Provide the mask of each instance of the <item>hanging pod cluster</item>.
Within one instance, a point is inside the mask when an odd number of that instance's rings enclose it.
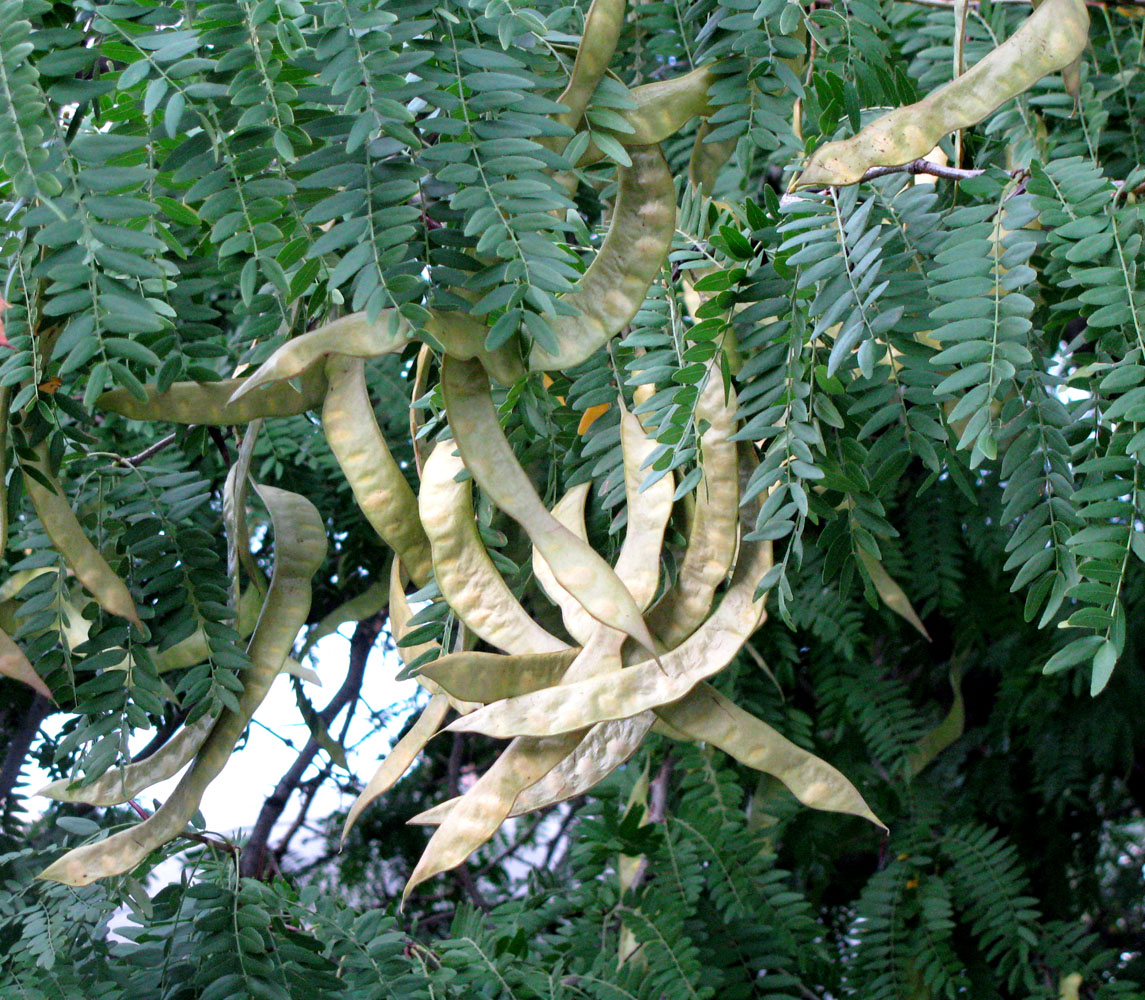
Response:
[[[734,444],[736,402],[714,365],[708,371],[694,414],[701,425],[701,475],[677,579],[661,586],[661,553],[676,494],[671,474],[642,489],[643,469],[657,445],[619,399],[628,530],[614,565],[589,546],[583,519],[589,486],[576,487],[549,511],[515,456],[497,417],[490,384],[579,364],[629,324],[667,258],[676,224],[675,186],[658,145],[694,117],[707,117],[712,70],[706,66],[676,79],[634,88],[625,144],[630,165],[618,167],[618,191],[606,240],[551,322],[556,341],[519,355],[507,347],[488,351],[484,323],[461,313],[430,313],[419,330],[396,311],[345,316],[289,341],[247,377],[209,384],[177,383],[142,400],[116,389],[100,398],[100,407],[132,419],[250,426],[223,495],[235,581],[242,567],[261,586],[251,565],[243,520],[244,495],[258,422],[320,408],[323,431],[363,514],[394,555],[388,583],[376,583],[354,607],[387,607],[398,643],[411,630],[407,580],[420,588],[433,581],[463,627],[455,649],[399,644],[399,652],[431,696],[421,716],[381,764],[349,812],[343,836],[366,807],[398,781],[454,710],[449,729],[511,740],[495,763],[465,794],[414,818],[437,827],[405,890],[462,862],[508,819],[586,792],[631,757],[649,732],[709,743],[747,765],[777,776],[808,806],[878,819],[841,773],[727,700],[705,682],[733,660],[766,617],[757,582],[771,569],[771,543],[740,541],[740,480],[755,458]],[[323,519],[308,500],[283,490],[255,486],[272,517],[276,564],[247,650],[252,661],[236,711],[227,708],[180,731],[153,756],[78,789],[56,782],[46,793],[101,804],[123,801],[192,762],[173,794],[151,818],[119,834],[68,852],[41,875],[76,886],[128,870],[184,828],[284,663],[310,608],[310,579],[325,558]],[[417,458],[421,481],[416,493],[391,455],[374,415],[365,377],[365,360],[402,351],[416,339],[440,354],[441,389],[451,437]],[[563,635],[544,628],[512,592],[486,550],[474,519],[473,486],[518,525],[532,545],[534,574],[563,622]],[[576,129],[615,49],[624,17],[624,0],[593,0],[569,85],[561,97],[563,123]],[[82,542],[53,495],[43,491],[32,497],[76,575],[108,611],[135,619],[128,591]],[[696,169],[708,186],[728,150],[708,150]],[[432,357],[423,347],[417,364],[418,396],[425,391]],[[580,165],[600,157],[589,147]]]

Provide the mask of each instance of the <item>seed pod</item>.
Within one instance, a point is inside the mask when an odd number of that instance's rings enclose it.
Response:
[[[1089,17],[1084,0],[1045,0],[1012,36],[979,61],[976,65],[915,104],[898,108],[872,122],[849,139],[826,143],[816,149],[792,188],[857,184],[870,167],[903,165],[923,156],[950,132],[971,127],[1051,73],[1067,68],[1082,54],[1088,39]]]
[[[860,546],[858,550],[858,557],[870,576],[880,598],[889,609],[907,621],[930,642],[930,636],[906,594],[901,587],[887,572],[880,561]]]
[[[705,121],[697,131],[689,164],[689,179],[692,185],[706,196],[710,197],[720,170],[735,151],[739,138],[727,138],[713,142],[706,141],[712,127]]]
[[[626,0],[592,0],[585,19],[585,27],[568,84],[556,101],[569,109],[556,115],[556,121],[575,130],[582,118],[589,101],[611,62],[623,26]],[[553,146],[559,153],[567,144],[568,138],[553,139]]]
[[[471,702],[486,704],[558,684],[581,649],[566,649],[562,651],[508,656],[481,652],[463,651],[446,655],[425,665],[417,672],[418,679],[428,678],[455,697]]]
[[[522,526],[551,568],[557,580],[596,619],[631,636],[656,656],[653,640],[630,593],[603,558],[559,523],[546,509],[512,451],[499,422],[489,392],[488,380],[479,365],[473,362],[458,362],[448,356],[443,364],[443,389],[449,422],[465,465],[490,498]]]
[[[582,646],[588,643],[599,626],[598,621],[588,614],[576,599],[556,581],[551,569],[534,545],[532,551],[532,564],[535,578],[547,596],[561,611],[563,623],[567,631]],[[584,519],[585,504],[592,483],[583,483],[570,489],[553,508],[552,513],[556,520],[567,528],[580,540],[587,541],[587,532]]]
[[[0,629],[0,676],[6,676],[29,686],[44,697],[54,702],[52,692],[36,672],[28,658],[6,631]]]
[[[507,817],[518,794],[539,780],[575,748],[582,734],[572,733],[550,739],[532,740],[513,740],[497,760],[449,811],[444,821],[431,838],[409,879],[403,892],[403,904],[417,885],[439,873],[457,866],[492,836]]]
[[[386,311],[373,324],[367,320],[365,313],[355,313],[332,321],[315,330],[289,340],[279,348],[252,374],[246,378],[232,396],[232,401],[237,401],[260,386],[293,378],[315,367],[329,355],[338,354],[359,359],[378,357],[400,351],[412,338],[412,331],[407,321],[394,311]]]
[[[141,400],[125,388],[112,389],[98,397],[94,406],[134,420],[217,426],[242,425],[254,419],[293,416],[321,406],[326,388],[324,372],[320,368],[303,373],[300,390],[285,382],[261,387],[232,402],[231,397],[244,386],[244,379],[227,379],[216,382],[177,382],[161,393],[152,386],[146,386],[147,400]]]
[[[100,878],[130,871],[154,850],[180,834],[193,815],[207,786],[225,766],[235,745],[276,676],[309,612],[311,593],[310,579],[326,557],[326,540],[323,522],[316,509],[304,497],[271,487],[256,487],[271,515],[275,538],[274,572],[261,615],[247,651],[252,665],[243,674],[244,688],[238,699],[239,712],[223,709],[194,762],[163,806],[144,822],[101,841],[68,851],[37,877],[80,887]]]
[[[434,694],[415,723],[395,745],[387,755],[350,808],[341,833],[342,843],[363,810],[392,787],[406,772],[427,743],[438,730],[449,710],[449,699],[443,695]]]
[[[431,546],[435,578],[446,601],[473,632],[487,642],[511,654],[547,653],[567,649],[567,645],[537,624],[519,603],[492,562],[481,540],[474,517],[471,480],[456,481],[466,466],[454,453],[454,442],[439,442],[426,461],[419,499],[419,510]]]
[[[511,736],[547,736],[578,730],[602,722],[632,716],[682,698],[694,685],[725,668],[763,619],[766,594],[757,601],[753,599],[757,583],[771,567],[771,543],[747,543],[731,583],[720,604],[707,621],[680,646],[662,655],[659,663],[646,661],[616,672],[596,676],[489,705],[449,725],[449,730],[479,732],[502,739]],[[589,661],[588,646],[581,656]]]
[[[656,714],[694,740],[704,742],[716,747],[745,765],[772,775],[782,781],[803,804],[815,809],[858,815],[886,829],[848,779],[834,767],[788,740],[770,726],[750,714],[707,684],[701,684],[680,701],[656,709]]]
[[[174,775],[193,758],[208,736],[216,721],[215,715],[205,714],[190,726],[183,726],[156,752],[143,760],[109,771],[92,783],[76,787],[70,779],[59,779],[39,790],[38,794],[63,802],[84,803],[96,806],[109,806],[127,802],[149,787]]]
[[[562,301],[575,307],[579,315],[549,317],[549,324],[558,343],[555,354],[534,343],[529,354],[529,370],[544,371],[569,368],[585,360],[629,323],[643,303],[650,286],[666,259],[675,230],[676,200],[672,176],[657,145],[638,145],[629,150],[633,166],[618,169],[619,188],[610,228],[601,249],[572,291],[563,296]]]
[[[413,580],[421,587],[427,581],[431,566],[430,546],[418,514],[417,498],[391,454],[375,418],[365,383],[364,363],[361,359],[334,355],[326,361],[326,370],[329,386],[321,415],[327,440],[351,487],[358,505],[381,538],[397,553]]]
[[[397,646],[398,653],[403,663],[407,666],[429,651],[441,649],[439,644],[434,641],[413,645],[400,645],[401,641],[409,631],[408,623],[413,614],[405,595],[402,570],[400,559],[395,557],[391,564],[389,587],[389,595],[390,627]]]
[[[51,490],[33,475],[25,475],[24,484],[37,515],[56,549],[68,564],[79,581],[106,612],[123,617],[138,627],[142,626],[129,589],[86,536],[78,519],[68,503],[59,482],[50,470],[45,444],[36,447],[38,475],[52,483]]]
[[[701,479],[697,486],[695,508],[685,553],[675,583],[649,615],[650,626],[668,647],[676,646],[695,630],[709,613],[717,587],[725,580],[734,557],[737,539],[739,492],[736,443],[730,439],[735,430],[736,399],[733,391],[725,398],[723,381],[717,364],[709,370],[707,381],[696,403],[695,418],[709,423],[708,429],[700,435]]]

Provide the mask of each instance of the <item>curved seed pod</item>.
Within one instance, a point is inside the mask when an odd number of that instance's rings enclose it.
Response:
[[[432,349],[427,344],[423,344],[418,353],[415,370],[415,375],[411,389],[411,401],[409,410],[410,438],[417,472],[420,479],[424,460],[418,437],[421,427],[421,423],[414,405],[426,392],[431,361],[433,357]]]
[[[577,649],[566,649],[561,651],[508,656],[491,653],[465,651],[449,654],[429,663],[417,672],[417,679],[428,678],[455,697],[471,702],[485,704],[552,686],[558,683],[581,651]]]
[[[329,635],[334,634],[341,625],[352,621],[356,622],[377,615],[386,608],[389,598],[388,577],[377,580],[359,594],[343,602],[327,614],[308,633],[300,655],[304,656],[318,642]]]
[[[38,473],[52,483],[53,489],[48,489],[31,474],[24,477],[25,487],[37,515],[56,549],[66,561],[79,581],[106,612],[123,617],[138,627],[142,626],[129,589],[87,537],[78,519],[68,503],[60,483],[50,472],[45,446],[42,442],[36,449]]]
[[[433,314],[425,326],[425,332],[440,344],[446,353],[460,360],[478,360],[491,377],[499,383],[509,385],[521,378],[527,372],[518,354],[506,347],[490,353],[485,347],[487,329],[486,325],[472,316],[455,312]]]
[[[738,138],[728,138],[711,142],[705,141],[711,130],[710,124],[705,121],[698,129],[689,163],[689,179],[692,185],[705,195],[710,197],[720,170],[734,152],[738,142]]]
[[[858,556],[870,576],[880,598],[889,609],[907,621],[929,641],[931,638],[923,623],[915,611],[908,597],[901,587],[887,572],[880,561],[864,549],[858,548]]]
[[[443,363],[443,389],[449,422],[466,467],[498,507],[519,523],[548,563],[560,585],[569,591],[596,620],[626,633],[655,655],[653,640],[630,593],[602,557],[565,528],[546,509],[512,451],[497,418],[484,371],[473,362],[458,362],[448,356]]]
[[[209,714],[203,716],[190,726],[184,726],[153,754],[145,759],[108,772],[91,784],[73,788],[71,779],[59,779],[39,790],[38,794],[63,802],[85,803],[95,806],[109,806],[127,802],[149,787],[174,775],[193,758],[208,736],[216,721],[216,717]]]
[[[952,706],[947,714],[935,728],[922,736],[914,745],[907,757],[906,770],[909,777],[915,777],[943,752],[961,738],[965,729],[965,705],[961,682],[961,665],[956,660],[950,668],[950,681],[953,692]]]
[[[1082,54],[1088,39],[1089,17],[1084,0],[1045,0],[1012,36],[980,60],[975,66],[914,104],[898,108],[872,122],[849,139],[826,143],[817,149],[793,184],[793,188],[857,184],[869,167],[901,165],[923,156],[950,132],[971,127],[1051,73],[1067,68]]]
[[[701,627],[680,646],[664,654],[658,663],[646,661],[617,672],[592,677],[489,705],[449,725],[449,730],[479,732],[499,738],[514,736],[546,736],[578,730],[605,721],[629,717],[677,700],[687,694],[696,684],[725,668],[764,618],[765,595],[756,602],[753,598],[757,583],[771,566],[771,543],[754,543],[744,546],[746,558],[742,559],[732,582],[718,608]]]
[[[629,718],[602,723],[594,726],[569,755],[540,780],[518,794],[509,816],[517,816],[538,810],[587,792],[632,757],[651,728],[655,717],[654,712],[648,711]]]
[[[857,815],[885,829],[885,825],[877,818],[858,791],[844,775],[826,762],[788,740],[767,724],[744,710],[707,684],[701,684],[675,704],[660,706],[656,713],[692,739],[709,743],[743,764],[776,777],[805,805],[815,809]]]
[[[556,101],[570,109],[555,116],[557,121],[573,129],[579,124],[590,99],[604,75],[614,54],[623,24],[626,4],[624,0],[593,0],[586,15],[585,27],[568,84]],[[562,150],[569,140],[562,138],[554,142],[558,151]]]
[[[580,315],[551,317],[549,322],[558,344],[557,353],[550,353],[534,342],[529,355],[529,369],[543,371],[569,368],[587,359],[629,323],[643,302],[670,249],[676,218],[676,197],[671,174],[657,145],[630,148],[632,167],[618,169],[619,188],[611,224],[601,249],[572,291],[563,296],[563,301],[574,306]]]
[[[389,587],[389,605],[391,633],[398,644],[409,630],[408,623],[413,614],[406,598],[402,576],[402,569],[399,558],[395,557],[391,564]],[[411,646],[398,645],[397,650],[402,662],[407,666],[418,658],[431,650],[440,649],[439,643],[431,641]]]
[[[217,426],[241,425],[258,418],[286,417],[304,413],[321,405],[326,389],[324,373],[320,369],[304,373],[301,379],[301,391],[288,383],[264,386],[231,403],[231,397],[244,386],[244,379],[227,379],[216,382],[177,382],[161,393],[151,386],[146,387],[147,399],[141,401],[124,387],[104,392],[95,402],[96,407],[134,420]]]
[[[673,507],[674,485],[671,475],[662,477],[646,489],[642,489],[645,461],[657,447],[657,441],[646,437],[638,419],[624,407],[621,400],[621,436],[627,505],[627,524],[625,537],[615,567],[617,575],[629,590],[641,611],[646,610],[656,593],[659,579],[660,557],[664,533]]]
[[[449,811],[445,819],[432,836],[403,890],[403,904],[417,885],[439,873],[457,866],[492,836],[507,817],[518,794],[541,778],[576,748],[582,733],[572,733],[552,738],[535,740],[526,739],[514,740],[493,764]]]
[[[717,588],[725,579],[734,557],[737,539],[739,488],[736,443],[730,439],[735,430],[736,399],[733,391],[725,400],[723,382],[718,365],[709,370],[706,384],[697,401],[695,412],[696,419],[708,422],[709,428],[699,436],[702,476],[696,491],[695,508],[686,549],[676,582],[649,615],[650,626],[668,647],[676,646],[695,630],[708,614]]]
[[[254,584],[265,584],[262,570],[251,555],[246,506],[246,489],[254,448],[262,423],[262,419],[256,419],[249,424],[244,432],[236,461],[228,471],[223,490],[223,518],[226,531],[228,573],[231,579],[233,604],[237,608],[241,598],[240,564]]]
[[[434,694],[414,724],[389,752],[351,807],[344,824],[340,838],[342,843],[364,809],[393,786],[406,772],[427,743],[438,730],[449,710],[449,700],[445,695]]]
[[[720,77],[713,70],[713,63],[672,79],[641,85],[631,89],[629,95],[637,105],[633,109],[617,109],[633,131],[615,136],[627,147],[654,145],[672,137],[694,117],[707,117],[713,110],[708,97],[708,90]],[[604,155],[591,143],[577,165],[582,168],[599,161]]]
[[[39,874],[38,878],[83,886],[97,879],[130,871],[154,850],[179,834],[192,817],[207,786],[225,766],[235,745],[281,667],[309,611],[311,592],[310,579],[326,557],[326,537],[322,519],[311,503],[299,495],[270,487],[256,487],[271,515],[275,537],[275,562],[271,584],[248,650],[252,665],[243,674],[244,689],[238,699],[239,712],[223,709],[196,758],[167,801],[147,820],[105,840],[71,850]]]
[[[55,702],[51,691],[43,680],[37,673],[25,654],[6,631],[0,630],[0,676],[5,676],[24,683],[49,700]]]
[[[400,351],[412,338],[412,331],[407,321],[394,311],[386,311],[373,323],[368,321],[364,312],[355,313],[332,321],[315,330],[289,340],[279,348],[252,374],[246,378],[232,396],[232,401],[237,401],[260,386],[293,378],[310,369],[329,355],[338,354],[356,358],[372,358]]]
[[[481,540],[474,517],[471,480],[455,481],[466,468],[454,453],[455,442],[438,442],[426,462],[419,499],[420,515],[431,545],[435,578],[446,601],[471,630],[487,642],[511,654],[544,653],[567,649],[567,645],[537,624],[519,603],[492,562]]]
[[[421,587],[427,581],[432,563],[429,543],[419,518],[417,498],[391,454],[375,418],[366,387],[363,359],[334,355],[326,361],[326,370],[329,386],[321,415],[328,443],[352,488],[357,503],[377,533],[400,557],[412,579]]]
[[[535,545],[532,550],[532,564],[535,577],[546,595],[561,610],[563,623],[570,635],[583,646],[589,642],[599,626],[598,622],[587,613],[576,599],[556,581],[551,569]],[[584,483],[570,489],[553,508],[552,515],[579,539],[587,542],[587,532],[584,518],[585,504],[592,483]]]

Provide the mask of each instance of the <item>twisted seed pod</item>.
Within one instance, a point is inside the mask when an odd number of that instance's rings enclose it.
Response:
[[[270,513],[275,537],[275,561],[272,579],[260,617],[247,650],[252,665],[243,673],[244,689],[238,699],[239,712],[223,709],[192,765],[166,802],[148,819],[105,840],[71,850],[39,874],[39,878],[79,886],[103,877],[129,872],[151,852],[179,834],[193,816],[209,783],[222,771],[246,725],[268,691],[308,614],[311,595],[310,579],[326,557],[326,537],[322,519],[311,503],[297,494],[266,486],[256,487]]]
[[[600,624],[587,613],[577,600],[556,581],[551,569],[534,545],[532,551],[532,564],[535,578],[547,596],[561,611],[563,624],[570,635],[582,646],[588,643]],[[587,542],[587,530],[585,524],[585,505],[592,483],[584,483],[571,488],[553,508],[552,513],[555,519],[581,540]]]
[[[669,648],[678,645],[704,621],[712,604],[716,589],[725,580],[735,554],[739,497],[736,443],[730,439],[735,430],[736,397],[732,390],[726,398],[718,364],[710,368],[706,383],[697,400],[694,416],[710,425],[700,436],[701,478],[696,491],[695,509],[686,549],[675,584],[649,614],[649,625]]]
[[[109,806],[127,802],[149,787],[174,775],[192,759],[205,741],[217,721],[214,715],[206,714],[191,725],[182,727],[155,753],[141,761],[131,763],[106,773],[93,783],[72,788],[73,782],[66,778],[53,781],[36,793],[58,801],[89,804],[95,806]]]
[[[54,701],[51,691],[36,671],[24,653],[6,631],[0,629],[0,676],[5,676],[24,683],[49,700]]]
[[[449,422],[466,467],[496,505],[521,525],[551,568],[559,584],[570,592],[592,616],[602,623],[625,632],[655,655],[654,642],[630,593],[602,557],[565,528],[547,510],[514,455],[497,418],[484,372],[476,362],[458,362],[448,356],[443,363],[443,390]]]
[[[967,71],[936,90],[917,103],[894,110],[872,122],[849,139],[827,143],[817,148],[792,188],[857,184],[869,167],[898,166],[924,156],[949,132],[971,127],[1051,73],[1069,67],[1082,54],[1088,39],[1089,17],[1084,0],[1045,0],[1013,35]]]
[[[885,825],[875,816],[858,791],[844,775],[826,762],[798,746],[706,684],[700,684],[679,702],[656,708],[656,714],[692,739],[710,744],[749,767],[768,773],[782,781],[801,802],[811,808],[860,816],[885,829]]]
[[[429,678],[454,697],[477,703],[486,704],[558,684],[581,649],[566,649],[561,651],[507,656],[491,653],[464,651],[448,654],[427,664],[417,672],[418,679]]]
[[[492,562],[480,537],[474,517],[471,480],[456,481],[466,466],[454,453],[454,442],[439,442],[426,460],[419,500],[419,511],[431,546],[435,578],[445,599],[469,629],[487,642],[511,654],[547,653],[567,649],[567,645],[536,623],[519,603]]]
[[[355,313],[332,321],[316,329],[288,341],[279,348],[252,374],[246,378],[232,396],[232,401],[236,401],[263,385],[296,377],[313,368],[329,355],[338,354],[356,358],[373,358],[400,351],[412,338],[412,331],[407,321],[394,311],[386,311],[373,323],[369,322],[365,313]]]
[[[255,419],[292,416],[314,409],[321,405],[326,389],[324,373],[320,369],[306,372],[301,376],[301,391],[286,383],[263,386],[232,402],[233,395],[244,386],[244,380],[236,378],[212,382],[177,382],[162,393],[151,386],[146,386],[147,400],[141,400],[124,387],[104,392],[95,402],[95,407],[135,420],[214,426],[244,425]]]
[[[378,534],[402,561],[413,580],[421,587],[427,581],[432,563],[429,542],[419,518],[417,498],[391,454],[375,418],[367,390],[363,359],[334,355],[325,362],[329,387],[322,411],[323,425],[329,445],[351,486],[358,505]]]
[[[24,477],[25,487],[36,513],[55,548],[65,560],[79,581],[106,612],[123,617],[138,627],[142,627],[133,599],[128,588],[87,537],[78,519],[68,503],[59,482],[50,471],[45,444],[36,447],[38,475],[52,483],[50,490],[35,476],[29,474]]]
[[[391,788],[406,772],[427,743],[439,729],[449,710],[449,700],[444,694],[434,694],[414,724],[389,752],[363,790],[352,804],[344,824],[340,838],[342,843],[364,809]]]
[[[579,125],[589,101],[605,73],[613,57],[623,24],[626,4],[624,0],[592,0],[585,19],[585,27],[568,84],[556,101],[569,109],[556,115],[556,121],[574,130]],[[567,137],[554,140],[554,147],[559,153],[567,144]]]
[[[662,655],[659,663],[645,661],[615,673],[599,675],[489,705],[449,725],[449,730],[479,732],[499,738],[514,736],[546,736],[578,730],[601,722],[633,716],[684,697],[697,683],[725,668],[764,618],[765,595],[754,601],[755,586],[771,567],[771,543],[746,543],[733,579],[718,608],[682,645]],[[588,646],[581,655],[588,660]]]
[[[534,343],[529,354],[529,369],[544,371],[569,368],[587,359],[629,323],[642,304],[650,286],[667,257],[675,227],[676,203],[672,176],[657,145],[637,145],[630,150],[632,167],[618,169],[619,188],[611,225],[601,249],[574,289],[561,300],[575,307],[579,315],[551,317],[549,322],[558,344],[555,354]]]
[[[417,885],[439,873],[457,866],[492,836],[508,815],[518,794],[539,780],[575,748],[582,734],[571,733],[552,738],[536,740],[513,740],[494,763],[449,811],[442,823],[434,833],[409,878],[403,892],[403,904]]]

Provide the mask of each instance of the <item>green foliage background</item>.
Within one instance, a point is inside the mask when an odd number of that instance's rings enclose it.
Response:
[[[672,259],[621,339],[546,389],[534,375],[499,398],[511,439],[550,501],[575,482],[594,482],[591,530],[600,549],[614,547],[625,517],[616,407],[578,436],[582,411],[653,382],[648,412],[661,446],[651,471],[696,484],[695,383],[719,356],[761,460],[746,495],[769,493],[753,534],[777,542],[767,626],[717,686],[849,775],[892,831],[887,841],[854,819],[799,811],[783,790],[703,751],[656,741],[575,811],[549,864],[493,866],[509,837],[477,856],[478,888],[441,878],[398,917],[393,889],[425,841],[399,823],[441,795],[449,749],[438,748],[356,831],[346,854],[267,883],[238,877],[228,856],[200,850],[182,883],[144,890],[141,873],[79,891],[31,881],[55,851],[131,818],[64,809],[30,825],[14,793],[0,818],[0,989],[6,997],[680,997],[1065,998],[1075,972],[1085,998],[1142,995],[1142,598],[1145,422],[1144,55],[1142,7],[1095,4],[1078,108],[1053,76],[963,137],[963,179],[923,186],[904,174],[794,198],[780,195],[805,151],[950,79],[953,7],[882,0],[805,7],[785,0],[660,0],[632,5],[612,69],[565,156],[547,146],[585,9],[544,0],[529,8],[505,0],[7,1],[0,5],[0,287],[7,304],[0,386],[7,421],[4,574],[49,569],[4,596],[0,613],[67,715],[58,739],[37,739],[31,752],[55,774],[94,778],[127,759],[129,734],[207,711],[232,698],[246,661],[232,628],[219,499],[234,443],[200,425],[138,462],[172,428],[108,415],[100,394],[223,378],[340,313],[395,308],[417,325],[429,308],[468,311],[488,323],[492,347],[540,340],[605,227],[630,87],[715,62],[710,139],[737,143],[712,192],[686,183],[696,125],[665,143],[681,205]],[[89,535],[132,587],[160,650],[204,627],[211,658],[161,677],[136,633],[80,599],[88,637],[68,643],[67,573],[23,494],[38,444],[44,444]],[[333,538],[311,622],[385,575],[387,555],[364,523],[311,415],[269,421],[255,454],[256,477],[310,496]],[[395,455],[407,465],[412,353],[371,365],[371,396]],[[910,597],[933,637],[928,643],[881,607],[859,553],[877,556]],[[966,59],[975,61],[1022,20],[1022,5],[979,3],[966,18]],[[954,666],[966,701],[965,733],[921,770],[916,747],[949,710]],[[485,509],[500,563],[526,601],[536,600],[520,538]],[[626,797],[644,768],[668,794],[658,821],[641,827]],[[552,179],[591,139],[606,156],[570,195]],[[30,693],[4,680],[3,746],[11,748]],[[619,853],[646,859],[638,886],[622,895],[616,876]],[[690,318],[682,280],[691,270],[708,301]],[[426,439],[438,431],[439,398],[420,399]],[[453,627],[442,606],[426,615],[429,635]],[[111,935],[107,920],[125,905],[133,923]],[[618,966],[622,928],[641,949]],[[470,763],[491,751],[476,738],[461,748]],[[129,650],[134,669],[111,671]]]

